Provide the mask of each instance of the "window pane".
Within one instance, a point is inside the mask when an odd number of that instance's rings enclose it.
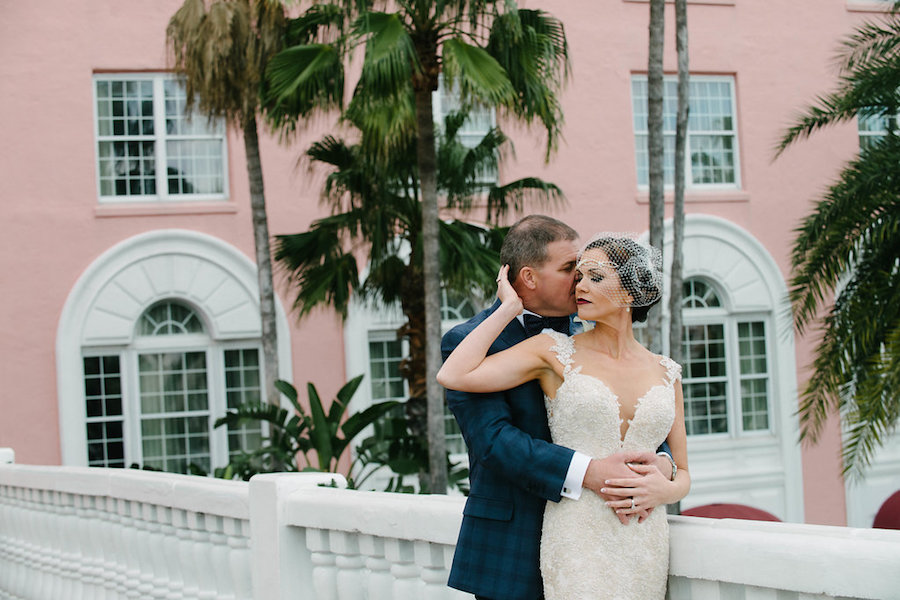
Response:
[[[138,334],[142,336],[156,336],[194,334],[205,333],[205,328],[198,314],[192,309],[183,304],[172,301],[165,301],[154,305],[147,309],[140,318],[138,324]],[[200,368],[206,368],[204,363]]]
[[[684,394],[686,427],[689,435],[698,435],[728,432],[727,377],[724,324],[689,325],[683,328],[683,338],[685,362],[684,367]]]
[[[86,428],[88,447],[88,465],[104,467],[124,467],[124,449],[123,418],[120,385],[119,359],[116,354],[102,357],[84,357],[83,362],[85,377]]]
[[[766,347],[766,335],[765,322],[760,321],[738,323],[738,330],[740,357],[740,361],[742,424],[744,431],[765,430],[769,428],[768,404],[768,381]]]
[[[259,403],[262,399],[259,364],[259,350],[252,348],[244,349],[226,350],[224,354],[226,373],[226,388],[227,408],[231,409],[246,403]],[[263,434],[262,423],[249,423],[242,426],[228,426],[229,458],[234,459],[241,451],[250,452],[260,446]]]
[[[224,195],[225,166],[224,145],[225,127],[221,118],[211,121],[199,114],[187,115],[185,111],[185,95],[182,83],[165,73],[151,77],[124,77],[118,80],[95,79],[98,144],[99,191],[102,197],[131,196],[162,198],[191,194]],[[165,131],[156,131],[156,109],[164,111]],[[156,97],[156,90],[163,89],[163,98]],[[163,85],[158,89],[154,82],[160,80]]]
[[[688,147],[690,155],[687,180],[688,186],[717,185],[735,185],[737,181],[735,110],[732,99],[732,77],[705,78],[701,79],[692,78],[690,82],[690,101],[688,127]],[[647,76],[634,76],[632,80],[632,94],[637,172],[638,185],[648,185],[647,126]],[[665,185],[674,185],[674,142],[677,107],[677,80],[673,77],[666,77],[664,81],[663,106],[664,174]]]
[[[210,464],[209,447],[210,423],[208,391],[202,383],[206,381],[205,362],[205,352],[168,352],[164,353],[141,354],[138,361],[139,369],[141,417],[142,421],[142,447],[145,464],[171,472],[187,473],[190,464]],[[195,437],[202,441],[189,444],[188,437]],[[203,369],[188,369],[189,366]]]

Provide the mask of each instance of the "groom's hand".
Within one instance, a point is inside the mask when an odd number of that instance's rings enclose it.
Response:
[[[640,477],[628,464],[640,464],[653,465],[661,458],[650,452],[620,452],[601,459],[591,459],[582,486],[589,489],[607,501],[620,500],[619,496],[601,492],[602,488],[606,487],[605,482],[611,479],[620,479]],[[628,523],[632,515],[616,514],[624,525]],[[637,515],[641,520],[649,515],[651,511],[644,511]]]

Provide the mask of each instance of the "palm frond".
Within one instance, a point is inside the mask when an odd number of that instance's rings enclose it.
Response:
[[[441,252],[440,259],[442,280],[447,288],[466,295],[470,294],[475,287],[487,298],[496,291],[496,278],[499,261],[499,252],[504,230],[496,230],[458,220],[441,222],[439,231]]]
[[[505,70],[516,93],[514,103],[505,106],[515,116],[531,124],[536,118],[542,123],[548,135],[545,156],[546,160],[557,147],[563,123],[563,112],[558,96],[569,75],[568,45],[562,23],[543,11],[519,9],[513,12],[507,12],[494,19],[486,49]]]
[[[274,259],[285,272],[286,279],[297,289],[293,307],[301,318],[318,306],[331,305],[346,318],[352,291],[359,288],[358,268],[353,254],[344,250],[340,229],[320,220],[316,222],[310,230],[302,233],[276,236]]]
[[[893,13],[883,24],[870,23],[861,25],[854,34],[843,41],[840,62],[839,82],[836,91],[818,97],[815,103],[803,110],[794,120],[776,147],[776,157],[797,140],[804,139],[823,127],[850,120],[860,114],[871,116],[896,114],[900,105],[900,54],[897,50],[900,45],[900,18]]]
[[[503,66],[483,48],[467,43],[460,36],[445,40],[443,47],[443,65],[445,77],[448,84],[457,84],[463,99],[474,98],[488,105],[512,105],[516,100],[515,91]]]
[[[789,295],[793,308],[795,325],[800,333],[815,317],[818,309],[853,265],[867,238],[880,242],[890,239],[898,226],[895,215],[900,211],[900,138],[888,135],[883,141],[875,145],[847,165],[836,182],[798,229],[792,252],[793,275],[791,279]]]
[[[526,211],[526,203],[534,203],[538,206],[528,206],[529,209],[564,206],[566,201],[564,193],[556,184],[532,177],[525,177],[501,186],[495,186],[489,190],[487,209],[489,222],[499,222],[509,213],[520,213]]]
[[[270,59],[266,72],[268,85],[264,91],[264,101],[270,121],[276,126],[289,130],[295,127],[298,120],[309,117],[314,111],[340,107],[343,99],[344,73],[338,48],[329,44],[307,44],[287,48]]]

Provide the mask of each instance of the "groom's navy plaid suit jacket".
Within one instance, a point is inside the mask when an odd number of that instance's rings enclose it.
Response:
[[[447,390],[447,403],[460,426],[468,448],[470,467],[470,494],[467,500],[448,584],[452,587],[497,600],[534,600],[542,597],[542,585],[539,567],[539,551],[543,511],[546,500],[558,501],[573,451],[551,443],[542,391],[536,380],[504,392],[485,394],[472,394]],[[442,339],[442,353],[445,359],[464,337],[500,305],[496,304],[448,332]],[[524,330],[517,319],[511,322],[493,344],[489,353],[500,351],[526,339]]]

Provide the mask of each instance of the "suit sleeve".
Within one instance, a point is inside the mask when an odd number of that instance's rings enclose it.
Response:
[[[573,455],[573,450],[534,437],[516,426],[510,403],[513,391],[478,394],[447,390],[447,402],[459,425],[470,452],[482,465],[508,480],[512,484],[547,500],[559,502],[567,471]],[[453,329],[445,335],[442,341],[442,353],[444,360],[465,336],[465,330]],[[533,393],[522,389],[516,388],[520,394]],[[537,386],[537,382],[530,382],[524,386]]]

